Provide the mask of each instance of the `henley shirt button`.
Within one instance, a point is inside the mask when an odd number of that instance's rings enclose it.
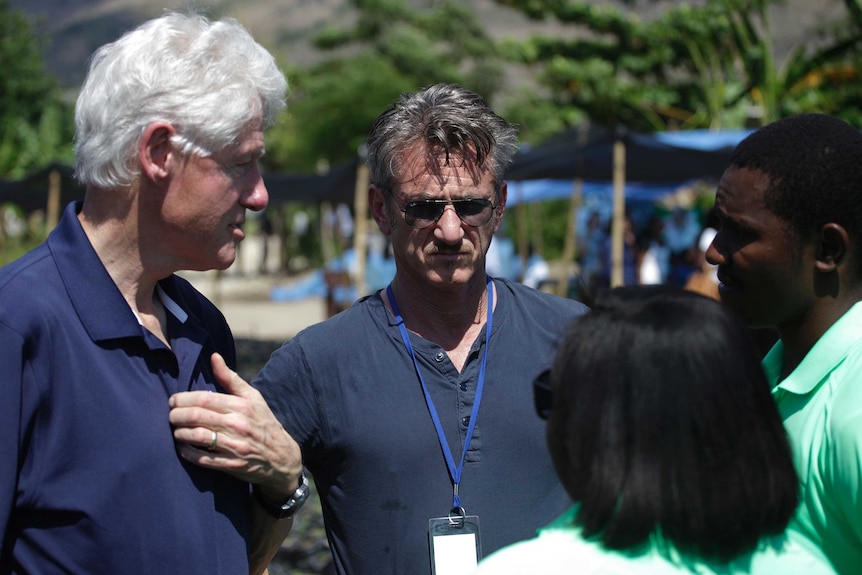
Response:
[[[462,424],[464,427],[468,427],[470,422],[470,416],[466,416],[462,418]]]
[[[445,356],[445,354],[441,351],[436,354],[435,359],[438,362],[440,362],[444,360]]]

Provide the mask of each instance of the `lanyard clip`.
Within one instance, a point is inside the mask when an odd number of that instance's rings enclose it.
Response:
[[[449,524],[452,526],[459,527],[463,525],[465,521],[466,515],[466,510],[462,507],[455,507],[449,512],[448,516]]]

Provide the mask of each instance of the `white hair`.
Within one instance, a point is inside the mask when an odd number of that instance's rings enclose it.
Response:
[[[154,122],[166,121],[178,131],[172,141],[183,154],[209,155],[238,142],[245,131],[251,128],[265,129],[273,125],[277,113],[285,107],[286,80],[271,54],[254,40],[245,28],[233,18],[212,22],[200,15],[171,12],[145,23],[95,51],[76,105],[76,177],[82,184],[103,189],[127,188],[140,175],[140,167],[136,158],[138,145],[146,127]]]

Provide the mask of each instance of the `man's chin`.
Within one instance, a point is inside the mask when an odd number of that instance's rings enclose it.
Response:
[[[742,321],[745,327],[759,329],[773,327],[768,319],[763,317],[763,307],[744,300],[739,291],[720,287],[719,294],[722,304],[734,311]]]
[[[224,249],[214,255],[216,256],[209,261],[205,262],[200,262],[196,267],[192,268],[195,271],[211,271],[209,270],[223,271],[228,269],[235,263],[237,254],[235,246],[228,249]]]
[[[431,285],[444,289],[458,288],[468,283],[470,275],[461,270],[453,270],[449,271],[443,270],[431,270],[426,276],[427,281]]]
[[[722,283],[718,287],[718,291],[720,299],[723,304],[737,312],[742,317],[745,306],[739,291]]]

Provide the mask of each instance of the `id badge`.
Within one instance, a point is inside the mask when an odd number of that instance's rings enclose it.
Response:
[[[481,557],[481,544],[479,532],[479,516],[468,516],[455,514],[448,517],[433,518],[429,520],[429,538],[432,575],[468,575],[475,570]]]

